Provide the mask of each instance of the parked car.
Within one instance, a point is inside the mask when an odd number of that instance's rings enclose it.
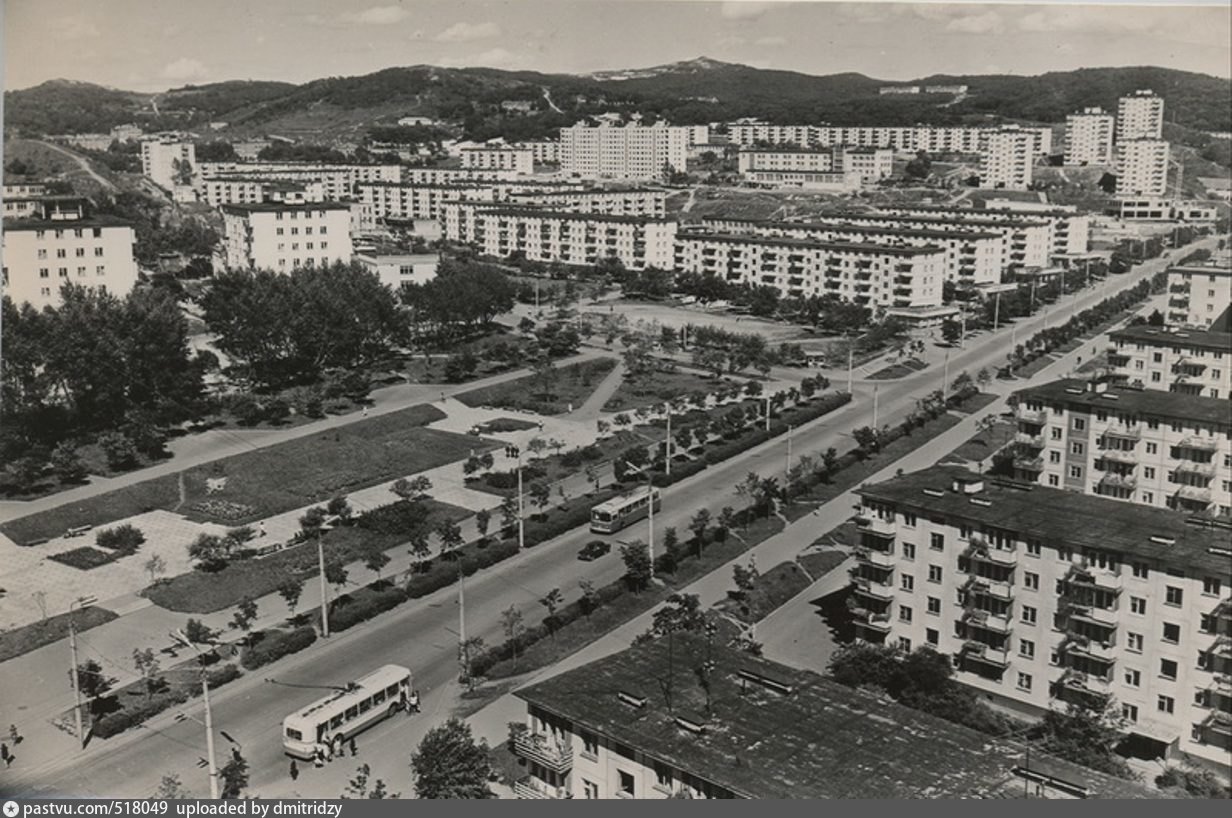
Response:
[[[593,540],[581,549],[579,555],[579,559],[585,561],[592,561],[601,557],[610,552],[611,548],[610,544],[601,540]]]

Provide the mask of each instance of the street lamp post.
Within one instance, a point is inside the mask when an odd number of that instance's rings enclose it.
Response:
[[[525,548],[524,536],[523,487],[522,462],[520,448],[509,444],[505,449],[506,458],[516,459],[517,489],[518,542],[520,551]]]
[[[70,678],[75,699],[74,715],[76,734],[79,748],[84,747],[84,736],[82,710],[82,700],[78,670],[78,659],[75,626],[73,617],[74,609],[79,609],[94,603],[97,598],[84,596],[72,602],[69,607],[68,624],[69,628],[71,657]]]
[[[650,580],[654,581],[654,489],[651,471],[642,468],[630,463],[628,468],[647,477],[648,505],[648,535],[647,550],[649,561]]]
[[[665,473],[670,476],[671,471],[672,451],[671,418],[671,404],[669,402],[665,404],[666,412],[666,429],[665,452]]]
[[[948,386],[949,382],[948,378],[949,366],[949,359],[950,357],[948,349],[945,354],[943,374],[943,380],[942,397],[944,399],[948,391]]]
[[[329,624],[328,597],[328,586],[323,547],[323,536],[331,527],[326,521],[317,529],[318,561],[321,595],[322,636],[327,638],[330,634]]]
[[[208,675],[205,668],[204,656],[194,643],[181,631],[176,631],[171,634],[175,639],[196,652],[201,663],[201,678],[204,708],[204,726],[206,731],[207,755],[210,785],[211,799],[218,800],[220,796],[213,731],[212,714],[209,695]]]

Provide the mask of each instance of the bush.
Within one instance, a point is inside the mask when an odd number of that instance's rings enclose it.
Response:
[[[127,553],[136,552],[141,544],[145,542],[144,534],[132,524],[123,524],[116,527],[99,531],[96,536],[96,545],[115,551]]]
[[[388,587],[381,590],[369,588],[362,589],[355,594],[343,596],[336,601],[330,611],[330,632],[340,632],[360,623],[368,620],[405,602],[409,597],[407,591],[397,587]]]
[[[241,663],[245,669],[252,670],[273,662],[282,657],[303,650],[315,642],[317,637],[316,630],[311,626],[303,626],[290,631],[274,630],[260,633],[253,636],[251,645],[244,650]]]
[[[182,704],[199,694],[201,688],[195,682],[190,686],[169,688],[148,699],[144,697],[128,697],[131,701],[121,709],[105,715],[95,720],[91,729],[91,734],[100,738],[109,738],[143,723],[158,714],[176,705]],[[228,664],[207,673],[208,686],[212,691],[241,676],[241,671],[233,664]],[[113,693],[112,698],[118,700]]]
[[[105,552],[89,546],[84,546],[49,556],[48,559],[82,570],[88,570],[108,564],[118,558],[116,554]]]
[[[486,475],[483,479],[490,487],[498,489],[517,489],[517,471],[506,471],[504,472],[492,472]],[[524,486],[535,480],[546,477],[546,472],[540,467],[529,465],[523,467],[522,472]]]

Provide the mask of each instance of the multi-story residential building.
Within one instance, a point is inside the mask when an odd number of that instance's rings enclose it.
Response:
[[[467,169],[512,171],[520,175],[532,174],[534,170],[534,150],[507,146],[482,146],[467,148],[461,151],[462,167]]]
[[[692,798],[824,799],[855,798],[1095,798],[1160,797],[1159,791],[1071,764],[1005,739],[991,737],[807,671],[766,660],[687,632],[615,653],[516,691],[527,706],[526,725],[511,741],[511,750],[526,762],[525,775],[513,784],[516,797],[528,799],[643,799]]]
[[[763,181],[772,181],[764,177],[768,174],[814,174],[831,173],[856,174],[859,183],[870,184],[889,177],[893,171],[893,152],[887,149],[839,147],[824,149],[814,149],[783,147],[774,148],[744,149],[739,152],[738,163],[739,172],[747,177]]]
[[[1232,418],[1227,399],[1186,395],[1164,391],[1111,386],[1105,382],[1064,379],[1016,392],[1018,430],[1015,478],[1057,488],[1185,512],[1232,515],[1232,446],[1229,441]]]
[[[144,138],[141,143],[142,173],[157,185],[174,194],[179,200],[189,196],[181,191],[190,190],[199,179],[201,170],[196,160],[195,145],[186,135],[173,133],[163,133]]]
[[[1116,194],[1123,196],[1164,196],[1167,192],[1168,172],[1170,149],[1167,140],[1140,138],[1118,142],[1116,149]]]
[[[438,254],[413,254],[385,251],[379,248],[366,252],[357,252],[353,259],[378,276],[382,283],[396,291],[404,284],[423,284],[436,277],[439,260]]]
[[[126,124],[113,127],[110,132],[110,135],[113,140],[122,142],[138,140],[144,135],[144,131],[140,126],[133,124]]]
[[[953,657],[957,679],[1003,706],[1033,717],[1075,701],[1097,708],[1114,701],[1134,739],[1161,755],[1184,754],[1228,771],[1232,737],[1232,597],[1232,556],[1228,528],[1180,513],[1052,488],[991,479],[955,466],[938,466],[859,488],[857,567],[853,568],[857,637],[909,649],[925,645]]]
[[[801,147],[832,147],[843,146],[890,149],[902,153],[923,151],[931,153],[979,153],[985,149],[990,135],[999,129],[988,127],[890,126],[775,125],[757,121],[741,120],[727,124],[730,143],[744,146],[792,144]],[[1049,155],[1052,149],[1052,132],[1050,127],[1014,126],[1017,130],[1030,135],[1032,156]]]
[[[843,146],[836,157],[836,164],[844,171],[858,174],[862,183],[871,184],[890,177],[893,172],[893,152],[887,149]]]
[[[1035,159],[1033,136],[1028,132],[1015,128],[1005,128],[991,132],[983,149],[981,160],[981,183],[984,187],[1025,190],[1032,183],[1032,170]]]
[[[13,198],[33,198],[47,195],[47,185],[41,182],[6,181],[2,185],[2,198],[6,200]]]
[[[216,256],[216,266],[231,270],[266,269],[286,274],[298,267],[327,266],[336,262],[351,262],[353,250],[350,234],[351,210],[347,204],[328,202],[298,204],[267,202],[256,204],[234,204],[220,206],[224,224],[223,238]]]
[[[1110,343],[1107,354],[1110,375],[1115,381],[1140,388],[1176,392],[1186,395],[1228,399],[1232,394],[1232,333],[1212,330],[1184,330],[1143,325],[1133,325],[1109,333]]]
[[[559,151],[560,142],[552,140],[540,140],[517,143],[514,147],[531,151],[534,163],[539,164],[559,164],[560,155]]]
[[[1168,323],[1190,328],[1232,331],[1232,268],[1226,261],[1222,263],[1193,264],[1170,268],[1168,272],[1169,300]]]
[[[700,226],[710,232],[740,235],[747,234],[805,239],[814,241],[847,243],[866,242],[886,246],[940,247],[944,252],[943,279],[968,288],[1000,283],[1006,268],[1002,238],[998,233],[973,231],[967,232],[932,230],[918,230],[861,225],[726,219],[703,219]]]
[[[359,201],[371,205],[374,219],[433,220],[440,218],[442,205],[446,202],[463,200],[489,202],[498,201],[498,187],[482,183],[436,185],[432,184],[362,183],[356,186],[356,195]]]
[[[1149,90],[1138,90],[1134,94],[1119,98],[1115,135],[1117,142],[1144,139],[1159,140],[1162,136],[1164,100]]]
[[[255,178],[239,176],[219,176],[201,180],[198,185],[200,200],[212,206],[227,204],[243,204],[290,200],[305,201],[327,201],[325,183],[319,179],[305,178],[299,181],[267,178]]]
[[[582,213],[602,213],[615,215],[665,217],[666,211],[666,190],[650,188],[614,189],[591,188],[576,189],[560,190],[526,189],[510,192],[508,199],[515,205],[542,205],[549,209]]]
[[[921,86],[884,86],[879,89],[879,95],[917,95],[921,93]]]
[[[418,167],[405,167],[401,169],[400,181],[405,184],[465,184],[481,182],[514,181],[521,175],[510,170]]]
[[[654,179],[663,177],[666,169],[682,172],[686,169],[688,146],[691,134],[691,128],[669,126],[662,122],[647,127],[631,122],[622,126],[607,124],[591,127],[582,122],[560,130],[560,160],[562,172],[586,178]]]
[[[1111,165],[1113,158],[1113,140],[1115,128],[1115,117],[1096,106],[1068,116],[1066,122],[1065,137],[1066,147],[1064,161],[1070,165]]]
[[[924,93],[931,94],[966,94],[968,90],[968,85],[929,85],[924,87]]]
[[[742,146],[755,146],[760,144],[775,145],[794,145],[803,149],[816,144],[816,127],[807,125],[778,125],[754,120],[746,119],[733,122],[727,124],[728,138],[730,143]]]
[[[570,265],[593,265],[607,258],[616,258],[628,269],[654,268],[671,269],[677,223],[663,218],[555,211],[538,207],[451,202],[443,206],[444,237],[449,240],[472,243],[484,254],[503,258],[520,251],[530,261],[558,262]]]
[[[1042,205],[1028,208],[998,201],[986,203],[984,207],[960,207],[940,205],[890,205],[880,208],[879,212],[894,214],[944,217],[963,222],[1016,222],[1025,219],[1034,222],[1046,222],[1048,226],[1050,250],[1050,255],[1081,255],[1088,252],[1090,236],[1090,215],[1077,213],[1076,209]]]
[[[278,180],[305,183],[317,181],[323,185],[325,198],[331,202],[351,197],[357,184],[376,182],[396,183],[402,180],[401,166],[396,165],[334,164],[306,162],[259,162],[206,162],[200,164],[200,180],[198,187],[212,179],[243,177],[250,179]]]
[[[61,304],[61,286],[68,284],[97,289],[121,297],[127,295],[137,283],[139,270],[134,256],[135,230],[130,222],[106,216],[83,217],[79,209],[73,216],[72,211],[60,210],[58,219],[38,218],[4,223],[2,236],[3,292],[17,304],[28,303],[36,309]]]
[[[946,251],[936,246],[909,247],[859,242],[833,242],[748,234],[685,233],[676,235],[675,269],[682,272],[711,273],[736,284],[775,287],[783,296],[798,297],[833,295],[872,308],[916,308],[941,306]]]

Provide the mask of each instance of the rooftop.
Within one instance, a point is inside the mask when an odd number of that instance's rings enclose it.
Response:
[[[841,212],[826,215],[836,219],[849,219],[867,221],[906,221],[923,224],[954,225],[954,221],[939,217],[898,215],[892,213],[839,211]],[[962,226],[980,226],[999,229],[1003,229],[1008,226],[1046,226],[1047,222],[1026,217],[1021,219],[1005,220],[1000,220],[977,218],[966,218],[961,222]]]
[[[677,235],[677,241],[710,241],[714,242],[791,247],[828,249],[879,255],[914,256],[931,255],[944,252],[942,248],[930,245],[913,247],[854,242],[836,242],[775,236],[715,233],[693,233],[685,232]]]
[[[855,233],[871,235],[892,235],[919,238],[933,238],[944,241],[994,239],[999,237],[998,233],[974,231],[949,231],[887,227],[871,225],[851,225],[814,222],[801,222],[767,221],[744,219],[707,218],[702,223],[746,224],[762,228],[807,230]]]
[[[557,220],[580,221],[591,221],[630,224],[656,224],[677,223],[674,219],[646,216],[626,216],[592,213],[579,213],[523,206],[484,206],[488,203],[476,203],[476,212],[484,215],[537,217]]]
[[[84,228],[133,227],[133,222],[109,215],[97,215],[84,218],[55,220],[20,220],[4,221],[3,232],[58,230],[80,229]]]
[[[923,515],[946,518],[947,522],[973,522],[1038,540],[1047,545],[1116,552],[1125,556],[1155,561],[1159,564],[1198,570],[1226,577],[1232,568],[1232,555],[1227,554],[1229,535],[1227,529],[1194,523],[1184,513],[1015,481],[985,478],[983,490],[973,495],[954,491],[954,480],[980,479],[975,473],[960,466],[937,466],[859,488],[856,493],[868,500],[887,503],[901,509],[912,509]],[[988,504],[972,502],[977,497]]]
[[[1126,327],[1109,333],[1109,337],[1114,341],[1122,341],[1157,346],[1170,346],[1184,348],[1208,349],[1225,352],[1232,352],[1232,333],[1208,330],[1179,330],[1142,324]]]
[[[1020,399],[1092,409],[1104,409],[1137,416],[1184,420],[1226,428],[1232,425],[1232,407],[1226,399],[1198,396],[1153,389],[1137,389],[1110,385],[1103,391],[1098,392],[1088,388],[1089,382],[1082,379],[1062,379],[1015,392]]]
[[[350,211],[349,204],[334,202],[313,202],[296,204],[279,202],[264,202],[266,203],[224,204],[219,206],[220,210],[242,215],[252,213],[331,210],[339,210]]]
[[[1026,760],[1023,748],[810,673],[716,645],[711,649],[700,635],[674,635],[670,651],[666,638],[635,647],[516,691],[518,698],[746,798],[890,798],[1017,797],[1024,785],[1011,771]],[[1158,798],[1147,788],[1031,752],[1030,769],[1088,788],[1092,798]],[[707,716],[706,695],[699,683],[698,668],[712,658],[717,668],[710,676],[712,710]],[[701,732],[682,730],[678,718],[704,726]],[[625,703],[622,693],[646,700],[640,707]],[[672,707],[666,706],[666,691],[671,690]]]

